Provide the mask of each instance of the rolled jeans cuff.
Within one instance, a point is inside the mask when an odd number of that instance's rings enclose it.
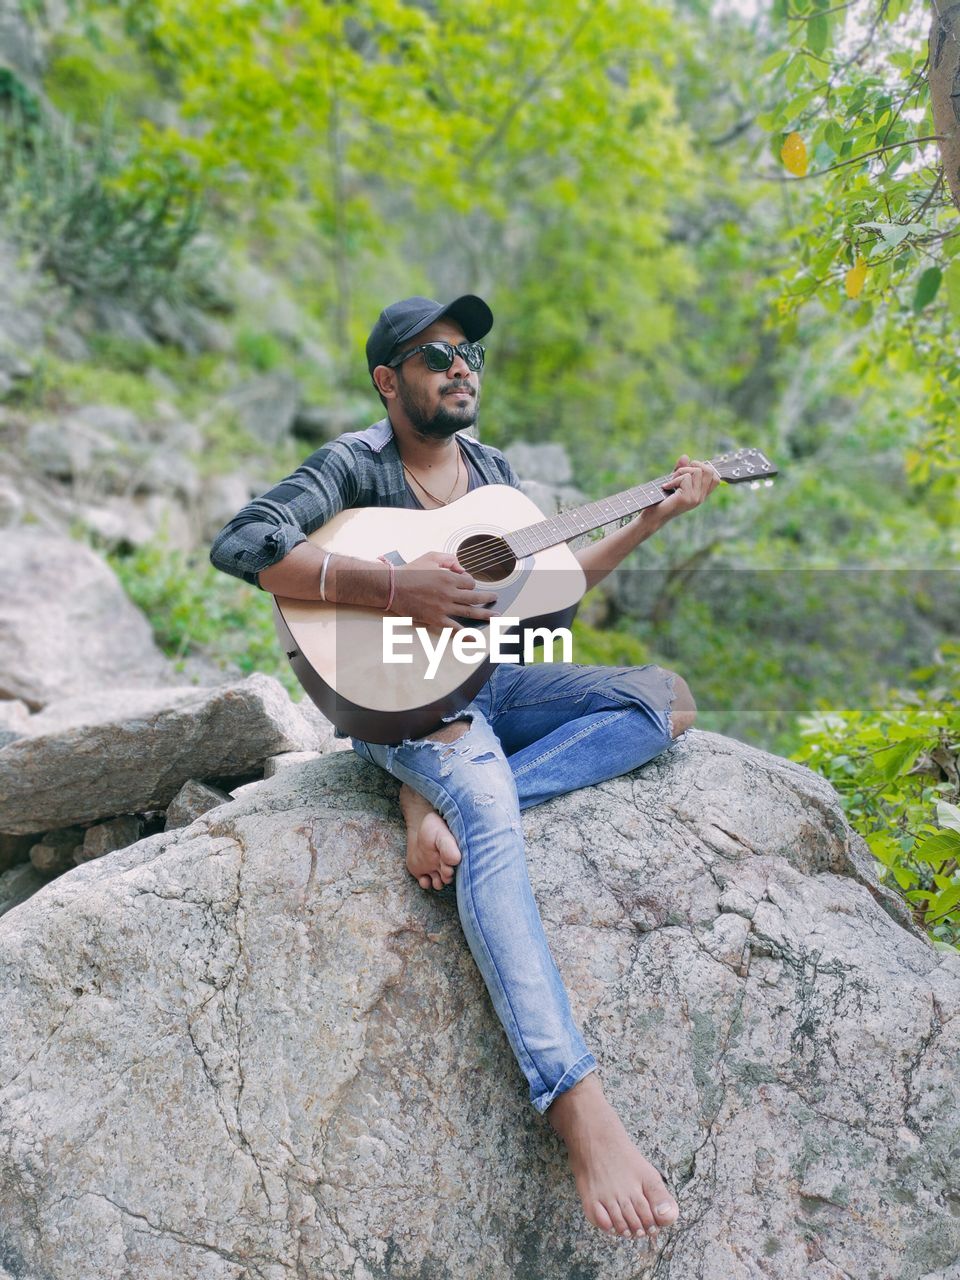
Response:
[[[597,1062],[593,1054],[588,1052],[567,1070],[552,1090],[531,1099],[534,1107],[542,1115],[558,1097],[571,1088],[590,1072],[597,1069]]]

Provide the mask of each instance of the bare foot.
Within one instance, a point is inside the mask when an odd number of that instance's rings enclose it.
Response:
[[[454,868],[461,860],[461,854],[453,836],[444,820],[425,798],[404,782],[400,790],[399,801],[407,826],[407,867],[411,875],[415,877],[422,888],[439,890],[454,879]]]
[[[619,1118],[606,1099],[596,1074],[591,1072],[552,1103],[545,1113],[566,1144],[578,1191],[588,1220],[603,1231],[633,1238],[655,1238],[658,1230],[671,1226],[679,1216],[678,1205],[655,1168],[645,1159],[630,1139]]]

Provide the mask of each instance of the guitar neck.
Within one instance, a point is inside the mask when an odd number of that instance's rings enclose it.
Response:
[[[555,546],[621,518],[631,516],[644,509],[662,502],[669,495],[661,486],[671,478],[663,475],[657,479],[527,526],[504,538],[512,553],[519,558]],[[749,482],[755,487],[761,482],[771,484],[777,470],[759,449],[742,448],[713,457],[710,463],[722,481],[731,484]]]
[[[554,516],[516,531],[505,538],[510,550],[519,557],[527,555],[564,543],[577,536],[601,527],[615,520],[633,515],[664,500],[669,495],[660,486],[669,479],[667,475],[571,510],[562,512]]]

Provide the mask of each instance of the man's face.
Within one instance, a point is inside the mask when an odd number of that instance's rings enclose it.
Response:
[[[459,430],[473,425],[477,417],[480,386],[479,374],[469,369],[462,357],[457,355],[449,370],[435,373],[426,367],[422,353],[418,353],[397,367],[397,396],[400,404],[414,428],[420,435],[433,439],[447,439]],[[396,354],[433,340],[446,341],[455,347],[466,339],[456,322],[442,318],[404,344]]]

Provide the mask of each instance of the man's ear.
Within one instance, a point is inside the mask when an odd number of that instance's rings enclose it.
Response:
[[[384,365],[377,365],[372,372],[373,379],[379,393],[386,399],[396,398],[397,393],[397,377],[396,370]]]

